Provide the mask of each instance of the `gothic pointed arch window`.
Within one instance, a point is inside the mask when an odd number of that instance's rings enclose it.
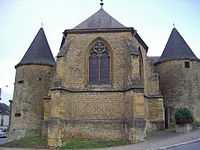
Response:
[[[106,84],[110,84],[110,54],[108,48],[105,43],[101,40],[97,40],[93,45],[90,51],[89,58],[89,84],[92,85]]]

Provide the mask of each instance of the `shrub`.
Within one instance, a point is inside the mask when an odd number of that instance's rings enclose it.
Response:
[[[178,109],[175,113],[175,117],[174,115],[176,123],[176,124],[183,125],[184,124],[193,123],[194,121],[194,117],[192,113],[189,109],[185,108],[182,108]]]

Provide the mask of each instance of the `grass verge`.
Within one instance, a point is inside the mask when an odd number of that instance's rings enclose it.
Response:
[[[9,147],[13,147],[28,148],[47,148],[47,138],[37,137],[30,137],[26,136],[18,140],[14,140],[10,142],[3,144],[0,146]]]
[[[126,141],[120,140],[116,141],[72,141],[67,143],[60,148],[61,150],[68,149],[87,149],[98,148],[111,147],[123,145],[130,144]]]
[[[60,148],[61,150],[70,149],[87,149],[98,148],[111,147],[123,145],[129,144],[129,142],[127,141],[121,140],[118,140],[114,141],[72,141],[67,143]],[[43,149],[47,149],[47,138],[37,137],[30,137],[26,136],[18,140],[14,140],[8,143],[2,144],[0,146],[6,147],[25,148],[30,148]]]

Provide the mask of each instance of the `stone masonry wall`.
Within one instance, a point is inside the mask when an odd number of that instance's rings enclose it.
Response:
[[[160,86],[162,94],[164,97],[164,103],[166,108],[168,108],[171,122],[173,125],[174,117],[174,113],[176,109],[182,107],[186,107],[190,109],[193,113],[197,121],[200,121],[200,68],[200,62],[191,60],[170,60],[172,61],[162,62],[163,63],[157,65],[157,68],[159,72],[160,76]],[[185,67],[185,62],[189,62],[190,67],[188,68]]]
[[[25,135],[32,136],[39,135],[41,134],[43,115],[43,99],[49,90],[50,82],[52,75],[53,68],[49,66],[35,65],[24,65],[17,68],[16,71],[15,86],[13,98],[11,120],[11,124],[10,128],[9,137],[11,139],[15,139]]]
[[[153,98],[147,97],[145,99],[145,107],[147,115],[147,131],[150,132],[156,130],[163,130],[165,128],[164,125],[165,118],[164,117],[164,113],[163,98],[161,97],[156,97],[158,98],[152,97]]]
[[[120,119],[124,118],[125,114],[124,92],[88,92],[74,93],[62,91],[53,91],[52,94],[52,100],[50,101],[51,109],[50,114],[51,118],[60,118],[74,120],[83,120],[88,119],[92,120],[99,119]]]
[[[75,139],[83,139],[87,140],[100,139],[128,139],[133,142],[142,141],[146,135],[146,126],[147,114],[144,96],[145,96],[141,78],[144,79],[144,87],[149,95],[154,95],[159,94],[157,76],[152,76],[150,65],[147,59],[146,51],[133,36],[131,32],[112,32],[108,33],[73,34],[68,34],[65,42],[58,55],[57,62],[56,73],[53,86],[50,93],[52,99],[44,100],[45,110],[45,122],[48,122],[48,129],[49,147],[55,147],[60,146],[63,142]],[[92,45],[97,39],[103,40],[106,44],[110,52],[111,68],[111,85],[88,85],[88,64],[89,52]],[[129,49],[137,51],[140,48],[144,65],[140,66],[140,57],[136,55],[132,56]],[[128,47],[127,42],[127,36],[133,46]],[[141,77],[140,69],[142,69],[142,77]],[[157,105],[159,110],[161,105]]]
[[[48,122],[48,131],[49,147],[58,147],[67,141],[76,140],[111,140],[128,139],[133,142],[144,140],[145,135],[145,127],[146,125],[144,109],[144,100],[143,93],[139,92],[135,93],[131,90],[125,93],[126,92],[79,92],[75,93],[64,91],[56,90],[52,90],[52,98],[49,104],[51,105],[50,114],[51,118]]]
[[[111,73],[112,71],[111,77],[112,87],[115,88],[121,88],[126,87],[127,84],[132,81],[127,79],[127,72],[131,72],[128,69],[127,64],[130,64],[130,55],[128,55],[128,53],[127,46],[125,41],[125,37],[130,36],[133,34],[125,32],[121,32],[123,33],[104,33],[82,34],[69,34],[68,37],[71,41],[72,39],[70,46],[66,52],[66,56],[64,57],[58,58],[57,63],[57,71],[56,77],[59,78],[63,78],[63,86],[65,86],[73,88],[83,88],[88,85],[88,63],[89,51],[91,47],[92,42],[96,39],[100,37],[102,39],[106,42],[111,54]]]

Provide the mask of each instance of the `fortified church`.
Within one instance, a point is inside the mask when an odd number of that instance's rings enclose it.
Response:
[[[48,144],[49,148],[56,148],[69,141],[76,140],[117,140],[124,139],[133,142],[143,141],[147,132],[168,128],[174,126],[174,120],[173,116],[176,109],[182,107],[187,107],[192,111],[195,117],[196,121],[200,121],[200,62],[177,30],[173,28],[163,52],[160,57],[147,57],[148,47],[139,35],[134,28],[125,26],[117,21],[102,8],[90,17],[72,29],[64,30],[60,49],[58,53],[55,61],[46,38],[43,28],[40,28],[34,39],[21,61],[15,66],[16,70],[15,86],[13,100],[11,107],[11,123],[9,131],[9,140],[16,139],[26,136],[43,136],[48,137]]]

